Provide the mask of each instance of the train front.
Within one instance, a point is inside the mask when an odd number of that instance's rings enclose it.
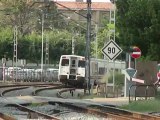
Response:
[[[59,78],[60,82],[65,83],[63,84],[68,84],[76,87],[77,85],[79,86],[83,86],[85,78],[85,57],[81,56],[73,55],[65,55],[61,56],[61,57],[59,65]]]

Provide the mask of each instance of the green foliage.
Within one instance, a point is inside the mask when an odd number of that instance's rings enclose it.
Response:
[[[114,77],[115,81],[115,86],[118,88],[122,88],[124,85],[124,75],[118,72],[115,72],[114,75],[115,79]],[[113,73],[110,73],[110,75],[108,79],[108,83],[112,83],[113,81]]]
[[[143,101],[145,100],[141,101],[135,101],[129,104],[130,105],[125,105],[121,107],[121,108],[134,111],[141,112],[154,112],[152,111],[156,112],[159,112],[160,109],[159,108],[160,101],[158,100],[149,100]]]
[[[42,7],[37,9],[37,5],[30,7],[30,5],[26,3],[28,2],[26,1],[18,0],[14,1],[10,0],[1,0],[2,6],[3,4],[3,9],[0,13],[0,56],[1,58],[5,56],[6,57],[10,59],[14,58],[13,57],[13,47],[14,29],[13,31],[14,26],[17,26],[17,30],[18,36],[17,34],[18,46],[18,59],[26,59],[28,63],[29,62],[34,62],[38,64],[41,60],[42,38],[42,14],[44,14],[44,53],[43,53],[45,57],[45,53],[46,37],[50,38],[49,39],[49,55],[50,63],[54,63],[59,60],[60,56],[63,54],[71,54],[72,46],[72,36],[74,36],[76,42],[75,43],[75,54],[80,55],[85,55],[85,38],[84,33],[86,33],[87,32],[83,28],[78,26],[74,24],[71,25],[73,26],[67,26],[69,25],[61,15],[61,13],[57,11],[57,8],[53,2],[46,5],[44,4],[43,3]],[[79,35],[75,36],[74,31],[78,31]]]
[[[13,40],[12,36],[13,36],[12,30],[9,26],[8,29],[6,26],[5,28],[1,29],[3,28],[0,28],[0,57],[3,58],[1,57],[6,57],[12,59],[13,53]]]
[[[99,58],[103,58],[103,56],[102,51],[101,51],[104,46],[104,44],[110,39],[108,39],[110,34],[109,31],[109,27],[113,27],[110,23],[109,25],[107,20],[105,20],[104,25],[104,27],[102,28],[98,28],[97,35],[96,33],[97,37],[96,35],[97,42],[95,39],[91,44],[91,52],[92,56],[95,56],[96,52],[96,48],[97,50],[97,57]],[[97,45],[97,49],[96,47]]]
[[[119,41],[118,41],[123,48],[127,50],[128,47],[133,46],[137,46],[141,49],[142,53],[143,59],[152,60],[159,60],[160,58],[159,53],[160,55],[160,51],[158,50],[158,46],[160,43],[160,33],[158,29],[159,29],[160,25],[160,1],[158,0],[118,0],[116,3],[117,9],[116,22],[116,26],[119,33],[119,35],[118,37]]]
[[[1,0],[2,5],[4,6],[3,11],[1,11],[3,14],[3,18],[0,19],[4,22],[1,23],[2,26],[10,25],[11,26],[16,26],[14,25],[18,26],[18,32],[19,30],[22,35],[25,35],[31,32],[31,29],[33,25],[33,21],[31,22],[30,23],[31,19],[30,17],[31,9],[27,3],[27,1],[18,0],[14,1],[10,0]]]
[[[40,63],[41,57],[41,52],[42,40],[41,35],[39,35],[33,32],[32,34],[28,35],[25,36],[21,41],[21,47],[22,47],[19,51],[23,52],[23,55],[25,55],[20,57],[22,57],[21,59],[23,58],[24,60],[24,58],[28,60],[28,62],[31,62]]]

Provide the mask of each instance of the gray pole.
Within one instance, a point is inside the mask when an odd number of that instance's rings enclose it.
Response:
[[[90,44],[91,30],[91,0],[87,0],[87,34],[86,39],[87,37],[86,42],[86,67],[85,72],[86,74],[87,88],[89,92],[90,95]]]
[[[95,28],[96,38],[95,36],[96,42],[96,60],[98,57],[98,43],[97,36],[98,30],[98,26],[99,25],[95,24]]]
[[[45,67],[47,68],[49,64],[49,36],[47,34],[46,39],[46,46],[45,50],[46,48],[45,53]]]
[[[18,33],[17,26],[16,27],[16,83],[17,81],[17,43],[18,45],[17,41],[17,37]]]
[[[96,72],[96,80],[98,83],[98,59],[97,61],[98,57],[98,41],[97,37],[98,31],[98,26],[96,22],[95,27],[95,32],[96,36],[95,37],[96,43],[95,47],[96,45],[96,67],[97,65],[96,69],[97,67]]]
[[[75,44],[74,35],[72,37],[72,55],[74,55],[75,48]]]
[[[44,27],[44,14],[42,10],[42,24],[41,22],[42,26],[42,37],[41,35],[42,39],[42,46],[41,59],[41,83],[43,80],[43,50],[44,52],[43,48],[44,36],[44,31],[43,33]]]
[[[14,26],[14,53],[13,53],[14,55],[13,55],[13,81],[15,77],[15,82],[17,82],[17,34],[19,33],[17,32],[17,26],[16,25]],[[16,71],[15,71],[15,67],[14,67],[14,61],[16,63]],[[14,74],[16,72],[16,74]],[[15,71],[15,72],[14,71]]]
[[[116,7],[115,4],[115,0],[111,0],[111,2],[112,2],[114,6],[114,10],[112,10],[114,11],[110,10],[110,24],[112,24],[113,22],[114,26],[114,30],[110,30],[112,35],[113,35],[112,41],[113,39],[115,42],[115,11]],[[114,65],[113,70],[113,92],[115,92],[115,60],[113,60]],[[111,36],[109,38],[111,41]],[[113,12],[113,16],[112,14]]]

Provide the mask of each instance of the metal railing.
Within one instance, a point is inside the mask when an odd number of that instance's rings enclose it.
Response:
[[[5,82],[10,81],[16,80],[17,79],[16,83],[17,82],[42,82],[42,80],[44,81],[48,81],[53,82],[58,81],[58,70],[48,70],[44,69],[41,73],[41,70],[39,69],[23,69],[17,70],[17,74],[16,71],[16,69],[13,70],[5,69],[4,74],[2,74],[1,75],[2,77],[0,78],[4,77],[2,76],[4,75],[5,81]],[[40,78],[42,77],[43,79]],[[1,81],[2,79],[0,79]]]
[[[145,99],[146,101],[148,97],[152,97],[148,94],[149,87],[153,88],[155,94],[153,95],[155,96],[157,91],[156,88],[156,86],[151,84],[147,85],[146,83],[146,85],[142,84],[140,85],[131,85],[129,88],[129,102],[131,102],[131,90],[134,86],[135,88],[134,95],[134,99],[136,102],[138,96],[139,97],[145,97]],[[138,94],[137,89],[140,88],[141,87],[145,88],[145,93],[142,95],[136,95]]]

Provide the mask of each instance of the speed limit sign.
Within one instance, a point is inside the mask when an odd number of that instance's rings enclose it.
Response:
[[[102,49],[102,53],[106,56],[107,56],[108,59],[113,60],[122,52],[122,49],[114,42],[116,41],[110,40]]]

